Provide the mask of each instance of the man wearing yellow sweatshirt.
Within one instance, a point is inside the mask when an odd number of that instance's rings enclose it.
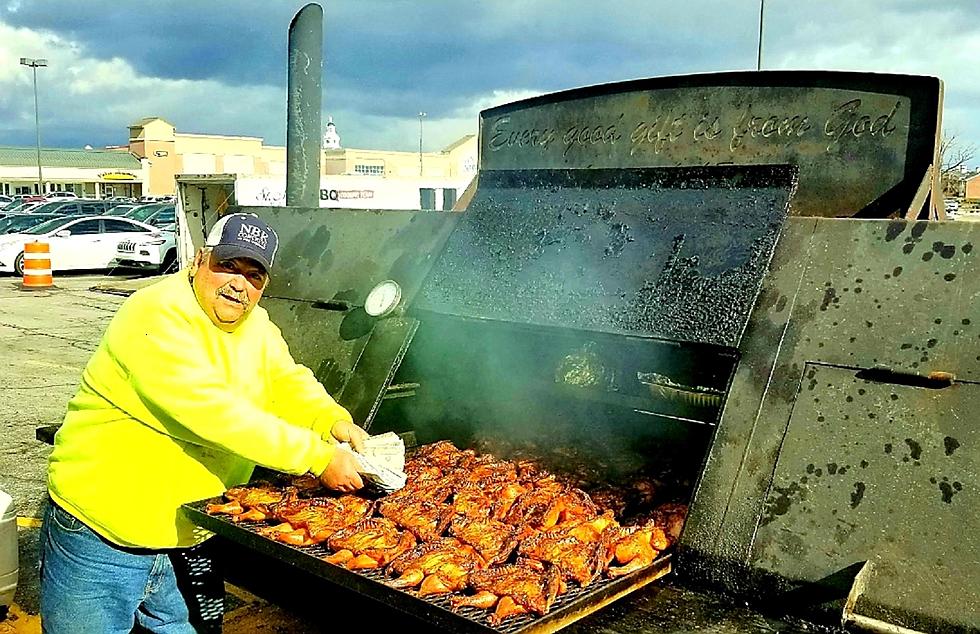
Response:
[[[256,464],[291,474],[311,473],[334,490],[349,492],[363,486],[351,456],[334,448],[339,440],[359,448],[367,433],[353,423],[350,414],[330,397],[308,369],[294,362],[277,327],[257,304],[267,284],[278,247],[278,236],[268,224],[251,214],[231,214],[217,222],[190,268],[133,294],[119,309],[87,367],[56,438],[48,469],[49,504],[41,536],[41,611],[44,630],[53,634],[84,632],[129,632],[135,624],[162,634],[221,630],[221,581],[213,574],[195,579],[189,592],[183,570],[213,570],[203,542],[210,536],[183,518],[179,508],[184,503],[219,495],[231,486],[247,482]]]

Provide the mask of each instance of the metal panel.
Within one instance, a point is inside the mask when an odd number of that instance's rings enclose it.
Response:
[[[263,207],[244,207],[236,210],[257,214],[271,224],[279,234],[280,242],[275,269],[266,297],[328,302],[335,301],[352,306],[361,306],[368,292],[380,281],[392,278],[401,285],[404,303],[410,303],[421,282],[461,215],[418,211],[326,210],[317,208]]]
[[[980,626],[980,588],[977,584],[977,557],[980,552],[980,491],[977,487],[980,470],[980,429],[971,413],[980,410],[980,383],[958,383],[938,389],[872,381],[853,369],[807,363],[752,550],[751,564],[788,580],[814,583],[859,561],[872,560],[876,575],[864,594],[864,614],[922,631],[934,631],[938,622],[964,626]]]
[[[767,266],[795,183],[795,169],[785,165],[760,167],[671,168],[620,170],[583,170],[493,171],[481,176],[480,188],[425,284],[417,308],[460,316],[736,346]]]
[[[980,279],[974,246],[980,239],[980,224],[871,221],[791,218],[786,226],[761,296],[746,331],[740,362],[695,500],[681,547],[679,569],[696,578],[717,582],[732,591],[751,595],[763,590],[746,568],[750,564],[755,532],[763,514],[775,467],[807,363],[864,368],[887,368],[899,382],[921,385],[932,371],[950,372],[961,381],[976,383],[980,380],[978,309],[980,302]],[[922,437],[938,435],[946,423],[939,411],[923,411],[917,422]],[[808,446],[815,455],[830,449],[834,442],[814,434]],[[967,510],[954,508],[951,523],[965,530],[972,520]],[[856,424],[840,416],[824,413],[827,423],[846,430]],[[926,513],[930,501],[917,498],[908,513]],[[831,538],[814,530],[808,537],[811,548]],[[921,559],[910,559],[904,564],[910,571],[930,560],[925,549]],[[887,514],[868,520],[884,531],[891,521]],[[854,443],[864,431],[854,427]],[[877,486],[879,481],[864,480],[866,487]],[[970,417],[969,409],[959,411],[958,417]],[[907,577],[904,584],[920,583]],[[973,584],[980,586],[974,571]]]
[[[433,212],[336,210],[273,207],[267,208],[244,207],[240,210],[260,215],[276,229],[281,242],[269,288],[261,302],[282,332],[295,360],[311,368],[322,385],[355,415],[357,423],[368,426],[416,327],[415,321],[392,316],[381,320],[367,316],[362,306],[368,293],[377,283],[390,278],[401,284],[403,304],[410,304],[437,254],[460,216]]]
[[[577,168],[626,168],[687,165],[741,165],[787,163],[800,166],[800,187],[792,205],[794,215],[883,217],[900,210],[903,214],[936,154],[943,83],[935,77],[817,71],[769,71],[763,72],[711,73],[614,83],[549,94],[481,112],[480,178],[492,170]]]

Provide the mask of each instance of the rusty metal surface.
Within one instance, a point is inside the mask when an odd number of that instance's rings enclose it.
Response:
[[[494,171],[481,175],[480,188],[428,278],[417,305],[417,309],[465,317],[736,346],[767,266],[795,184],[795,169],[785,165],[741,167],[577,170]]]
[[[821,71],[769,71],[761,72],[711,73],[614,83],[549,94],[481,112],[480,178],[493,169],[624,168],[688,165],[761,164],[787,163],[800,166],[800,185],[791,210],[794,215],[883,217],[897,211],[904,213],[928,166],[934,162],[943,82],[933,77]]]
[[[773,482],[774,468],[782,452],[814,455],[794,478],[806,476],[806,466],[827,454],[819,484],[812,478],[796,513],[814,520],[850,507],[854,481],[842,501],[827,475],[826,463],[851,466],[844,474],[853,476],[863,460],[874,465],[871,455],[860,457],[852,450],[906,423],[915,430],[892,443],[900,462],[911,451],[906,436],[936,456],[932,466],[944,465],[947,435],[969,450],[952,430],[976,418],[974,397],[948,401],[941,407],[926,406],[938,392],[918,385],[934,370],[955,374],[961,394],[970,394],[980,379],[979,266],[974,247],[980,240],[980,225],[969,223],[935,223],[792,218],[788,221],[742,344],[743,354],[696,497],[680,552],[680,571],[746,595],[761,591],[750,572],[755,571],[798,579],[803,575],[784,569],[800,559],[799,552],[784,550],[782,564],[753,558],[757,528],[761,539],[768,529],[761,522],[779,495],[774,486],[786,489],[788,481]],[[944,601],[931,601],[928,587],[968,583],[980,588],[977,545],[962,538],[975,524],[975,509],[961,503],[976,484],[976,468],[960,463],[958,475],[920,472],[923,495],[912,495],[902,509],[862,516],[853,530],[865,536],[877,531],[884,550],[889,540],[903,543],[909,514],[923,517],[940,507],[942,520],[959,540],[950,541],[932,531],[901,547],[914,551],[900,566],[916,575],[879,576],[874,596],[891,614],[916,613],[918,619],[945,621],[947,627],[975,614],[976,596],[946,594]],[[895,401],[889,392],[870,409],[876,418],[852,416],[847,396],[822,385],[823,420],[793,425],[801,384],[808,395],[807,365],[842,366],[855,371],[886,367],[900,384]],[[858,562],[865,553],[834,541],[834,530],[812,529],[805,538],[805,547],[818,553],[824,547],[837,549],[837,561]],[[863,474],[864,494],[887,487],[894,475],[884,470]],[[848,432],[846,444],[819,431],[818,424]],[[968,551],[953,559],[948,554],[954,542]],[[952,490],[951,505],[941,502],[945,490]],[[824,578],[841,572],[828,563]],[[884,441],[872,457],[884,454]],[[811,581],[818,571],[807,569]]]
[[[753,546],[750,564],[792,581],[815,582],[858,561],[872,560],[876,576],[863,595],[863,614],[923,631],[931,631],[937,622],[968,626],[980,626],[980,592],[976,568],[980,545],[980,490],[977,485],[980,474],[980,430],[973,414],[980,409],[980,383],[957,383],[945,388],[932,389],[870,380],[854,369],[807,363]],[[915,612],[932,613],[932,622],[916,622]]]
[[[562,630],[568,634],[691,634],[695,632],[708,632],[714,634],[817,634],[843,634],[839,628],[823,627],[777,614],[772,610],[766,614],[724,595],[661,583],[657,583],[637,592]]]

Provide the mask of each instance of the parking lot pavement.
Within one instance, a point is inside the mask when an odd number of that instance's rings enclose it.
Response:
[[[20,563],[21,569],[15,608],[29,614],[37,614],[37,519],[41,516],[46,495],[45,475],[46,463],[51,448],[35,439],[35,429],[41,425],[59,423],[64,415],[67,403],[77,389],[83,368],[98,344],[109,321],[126,297],[125,292],[155,280],[123,275],[57,274],[54,288],[23,291],[20,277],[0,276],[0,408],[0,488],[12,496],[18,515]],[[22,618],[18,621],[24,626],[28,621]]]

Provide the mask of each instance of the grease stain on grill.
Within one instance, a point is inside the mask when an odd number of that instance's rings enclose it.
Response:
[[[960,447],[960,443],[954,438],[947,435],[944,439],[945,456],[950,456]]]
[[[941,241],[933,242],[932,251],[939,254],[944,259],[951,259],[955,255],[956,249],[954,245],[947,245]]]
[[[885,241],[888,242],[894,241],[906,228],[906,222],[898,220],[892,220],[888,225],[886,230]]]
[[[861,482],[856,482],[854,485],[854,490],[850,496],[851,499],[850,504],[851,509],[856,509],[863,499],[866,489],[865,483]]]
[[[830,305],[836,298],[836,290],[832,287],[827,287],[824,292],[824,296],[820,308],[821,311],[826,311]]]
[[[792,482],[786,487],[773,486],[773,491],[779,495],[767,497],[765,513],[760,524],[765,525],[770,523],[778,517],[787,514],[794,501],[794,498],[801,497],[803,491],[797,482]]]
[[[945,477],[943,481],[938,484],[938,485],[942,495],[942,501],[948,504],[950,504],[954,495],[962,490],[962,484],[958,482],[949,483]]]
[[[922,450],[921,445],[917,442],[910,438],[906,438],[904,441],[909,448],[910,452],[910,457],[914,460],[919,460],[922,454]]]

